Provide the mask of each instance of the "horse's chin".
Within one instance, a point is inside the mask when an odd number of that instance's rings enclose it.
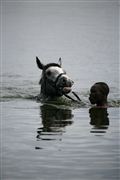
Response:
[[[63,93],[66,94],[70,93],[71,91],[71,87],[64,87],[63,89]]]

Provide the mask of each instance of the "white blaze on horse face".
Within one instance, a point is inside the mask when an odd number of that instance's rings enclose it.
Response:
[[[59,75],[60,74],[65,72],[62,68],[55,66],[56,67],[52,66],[54,67],[49,67],[46,71],[47,78],[53,81],[54,83],[56,80],[56,79]]]

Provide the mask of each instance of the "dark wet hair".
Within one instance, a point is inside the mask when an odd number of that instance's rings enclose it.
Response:
[[[45,70],[52,66],[58,67],[62,68],[61,67],[59,64],[55,63],[50,63],[44,66],[44,70]]]
[[[100,88],[101,92],[107,96],[109,93],[109,87],[106,83],[102,82],[98,82],[93,85],[98,85],[102,88],[101,89]]]

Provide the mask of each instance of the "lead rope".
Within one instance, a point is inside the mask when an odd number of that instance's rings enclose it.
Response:
[[[81,102],[81,100],[77,94],[73,91],[72,92],[74,96],[75,94],[75,96],[78,100],[79,101]]]
[[[77,102],[81,102],[81,100],[78,95],[74,92],[72,90],[73,95],[77,98],[77,100],[73,99],[73,98],[66,94],[64,94],[65,98],[66,96],[67,98],[72,100],[73,101],[79,103]]]

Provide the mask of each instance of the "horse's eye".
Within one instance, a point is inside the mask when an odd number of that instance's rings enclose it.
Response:
[[[47,76],[50,76],[51,75],[51,71],[50,70],[46,72]]]

